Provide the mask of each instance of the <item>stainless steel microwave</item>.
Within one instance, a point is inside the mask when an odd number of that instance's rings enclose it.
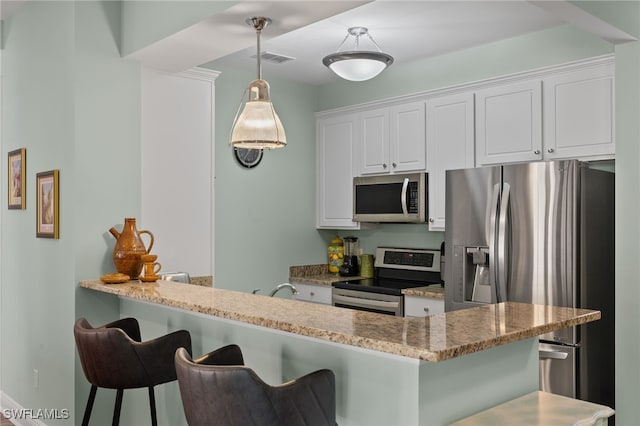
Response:
[[[411,174],[395,174],[380,176],[355,177],[353,181],[354,185],[353,191],[354,203],[353,221],[362,222],[395,222],[422,223],[427,221],[428,193],[428,175],[424,173],[415,173]]]

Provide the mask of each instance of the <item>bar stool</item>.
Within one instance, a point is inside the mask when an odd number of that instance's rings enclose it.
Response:
[[[322,369],[277,386],[271,386],[262,381],[252,369],[244,366],[240,348],[234,344],[217,350],[193,361],[186,349],[178,349],[175,356],[176,372],[187,422],[191,426],[207,426],[213,424],[222,424],[230,426],[262,425],[260,426],[335,425],[335,378],[332,370]]]
[[[185,348],[185,352],[191,353],[191,338],[188,331],[180,330],[142,343],[138,321],[134,318],[126,318],[93,328],[85,318],[79,318],[74,325],[74,335],[79,356],[86,379],[92,384],[82,423],[83,426],[88,425],[98,387],[117,390],[112,424],[118,426],[124,389],[148,387],[152,425],[157,425],[154,386],[176,380],[176,376],[173,358],[177,348]]]

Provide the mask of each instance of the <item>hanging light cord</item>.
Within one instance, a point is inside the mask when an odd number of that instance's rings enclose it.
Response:
[[[254,28],[256,28],[257,46],[257,75],[259,80],[263,79],[262,78],[261,57],[261,31],[263,27],[263,25],[258,25]]]

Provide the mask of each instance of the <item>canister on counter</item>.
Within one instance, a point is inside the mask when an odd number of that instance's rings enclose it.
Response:
[[[330,244],[328,247],[328,268],[330,273],[338,273],[340,267],[343,263],[344,259],[344,243],[342,239],[337,235],[336,237],[332,239]]]
[[[360,257],[360,276],[367,278],[374,278],[374,258],[373,254],[362,254]]]

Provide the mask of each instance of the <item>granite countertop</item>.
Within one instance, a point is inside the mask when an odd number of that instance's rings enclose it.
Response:
[[[334,282],[343,281],[349,279],[354,279],[365,278],[360,276],[354,277],[343,277],[337,274],[328,273],[328,266],[325,264],[315,264],[313,265],[290,266],[289,271],[289,282],[294,283],[311,284],[329,286]],[[444,288],[439,285],[434,285],[402,290],[403,294],[408,295],[424,297],[444,299]]]
[[[420,318],[403,318],[281,298],[274,298],[255,294],[163,281],[148,283],[133,281],[121,284],[106,284],[96,281],[81,281],[80,287],[120,296],[201,313],[352,346],[433,362],[441,361],[521,340],[563,328],[586,323],[600,319],[600,312],[591,310],[516,303],[510,302],[483,306]]]
[[[291,266],[289,269],[289,282],[294,283],[312,284],[330,286],[334,282],[352,279],[364,278],[362,277],[343,277],[335,273],[329,273],[327,264],[314,264],[312,265],[305,265]]]
[[[445,298],[445,289],[440,284],[435,285],[405,289],[401,292],[405,295],[443,299]]]

